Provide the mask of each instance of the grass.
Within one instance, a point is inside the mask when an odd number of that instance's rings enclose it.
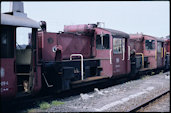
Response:
[[[51,105],[56,106],[64,104],[64,102],[58,101],[53,101],[52,100]]]
[[[154,73],[156,72],[152,72],[152,75],[156,74]]]
[[[159,74],[162,74],[163,72],[163,70],[161,70]]]
[[[47,109],[51,107],[51,105],[47,102],[43,102],[39,105],[40,107],[40,109]]]
[[[40,103],[39,105],[40,109],[43,109],[44,110],[49,108],[53,106],[56,106],[64,104],[64,102],[58,101],[54,100],[56,101],[52,101],[51,103],[45,102]],[[32,111],[31,109],[30,113]],[[33,108],[33,110],[34,110],[34,109]]]

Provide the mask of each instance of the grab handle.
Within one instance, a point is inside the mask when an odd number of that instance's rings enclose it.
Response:
[[[123,55],[122,53],[123,57],[122,60],[126,59],[125,58],[125,47],[123,45]]]
[[[70,59],[71,61],[72,59],[72,57],[75,56],[80,56],[81,58],[81,80],[83,80],[83,55],[81,54],[71,54]]]

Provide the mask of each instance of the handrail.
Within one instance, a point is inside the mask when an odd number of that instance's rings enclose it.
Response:
[[[137,55],[141,55],[142,57],[142,68],[144,68],[144,54],[142,53],[136,53]]]
[[[125,47],[123,45],[123,59],[122,60],[126,59],[125,58]]]
[[[163,58],[163,48],[161,48],[161,58]]]
[[[157,49],[155,52],[155,58],[157,61]]]
[[[128,46],[128,60],[130,60],[130,46]]]
[[[45,80],[47,86],[49,87],[53,87],[53,85],[49,85],[45,76],[43,75],[45,74],[42,74]]]
[[[109,53],[110,57],[110,64],[112,64],[112,50],[111,48]]]
[[[80,56],[81,58],[81,80],[83,80],[83,55],[81,54],[71,54],[70,59],[71,61],[72,59],[72,57],[75,56]]]
[[[166,48],[164,48],[164,59],[166,55]]]

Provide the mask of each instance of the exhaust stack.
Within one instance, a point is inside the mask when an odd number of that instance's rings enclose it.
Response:
[[[4,13],[6,14],[10,14],[16,16],[23,17],[27,17],[27,15],[28,14],[24,13],[24,6],[23,2],[17,2],[19,1],[16,2],[12,2],[10,5],[10,12]]]

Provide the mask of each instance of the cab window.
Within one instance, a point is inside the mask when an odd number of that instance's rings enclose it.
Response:
[[[96,48],[99,49],[109,49],[109,41],[110,37],[109,39],[109,34],[105,34],[103,35],[96,35]]]
[[[160,53],[161,53],[161,50],[162,46],[161,42],[157,42],[157,52]]]
[[[125,46],[125,39],[123,38],[113,38],[113,52],[114,54],[118,54],[122,53],[123,49]]]
[[[1,41],[0,42],[1,42],[0,46],[1,50],[1,54],[0,57],[3,58],[13,58],[14,56],[14,27],[8,26],[1,26],[0,29],[0,33],[1,31],[0,35],[1,39],[0,37]]]
[[[146,50],[151,50],[155,49],[155,40],[145,40],[145,46]]]

